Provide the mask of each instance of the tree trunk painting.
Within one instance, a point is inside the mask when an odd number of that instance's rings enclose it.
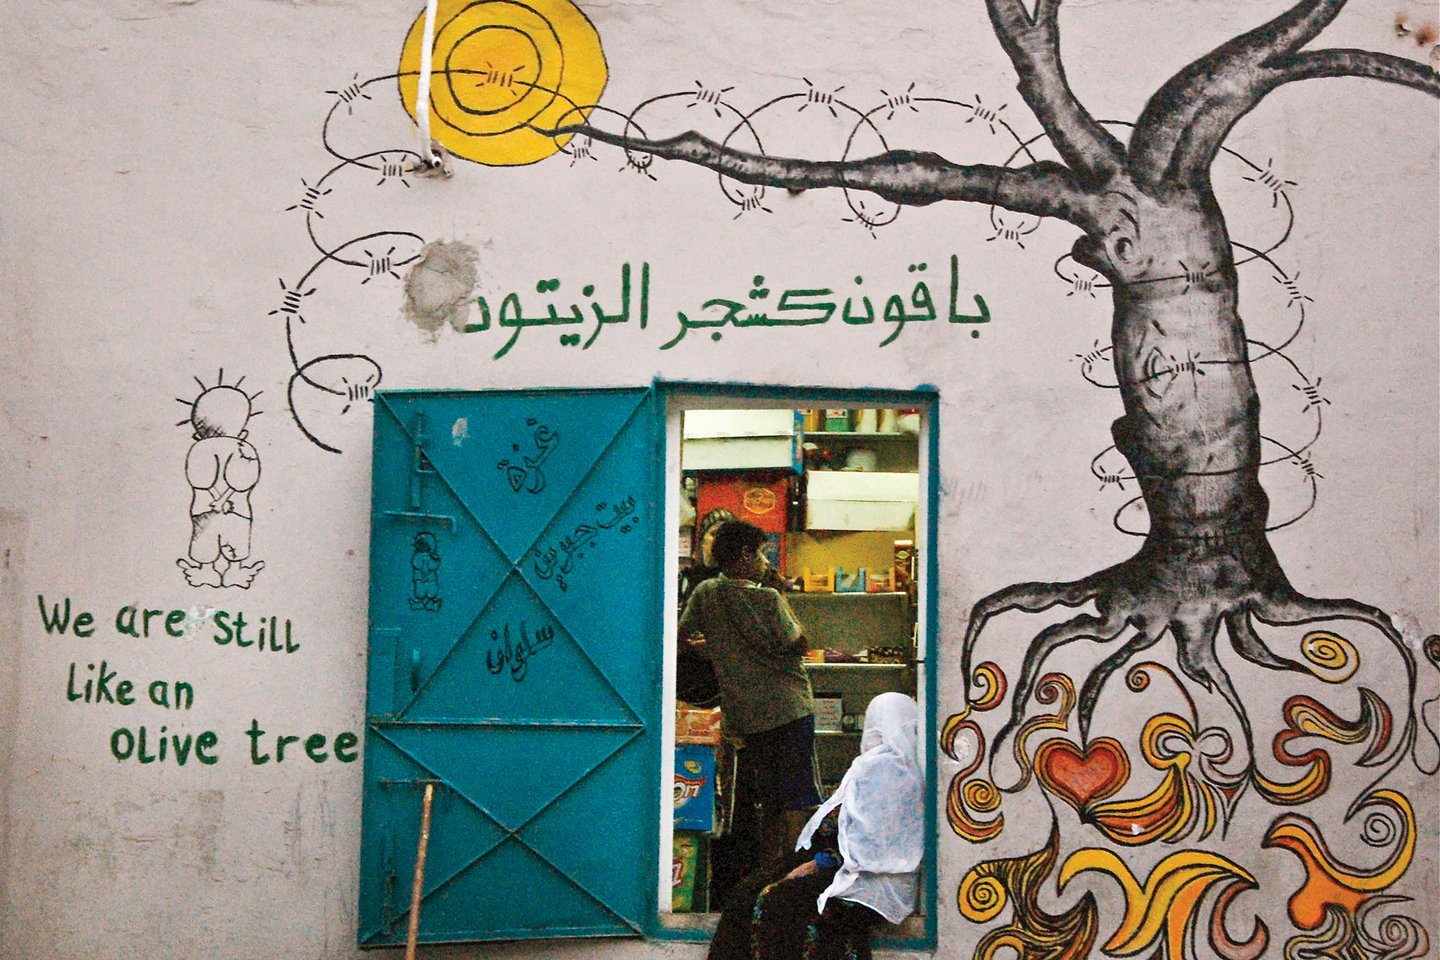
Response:
[[[1440,97],[1440,79],[1426,63],[1355,49],[1305,49],[1340,12],[1344,0],[1307,0],[1183,68],[1154,93],[1124,143],[1089,115],[1068,87],[1059,48],[1059,0],[1040,0],[1031,12],[1018,0],[986,0],[991,23],[1018,75],[1019,90],[1063,162],[1034,162],[1018,168],[959,164],[936,154],[893,150],[865,159],[821,161],[764,157],[690,132],[666,139],[641,139],[631,123],[617,133],[597,123],[568,123],[548,132],[612,144],[634,155],[700,164],[738,182],[797,191],[841,187],[909,206],[961,200],[1064,221],[1081,228],[1072,258],[1102,275],[1112,288],[1111,358],[1124,410],[1110,431],[1141,490],[1149,521],[1142,545],[1130,559],[1071,582],[1020,582],[996,591],[973,605],[961,655],[973,702],[946,727],[944,746],[968,727],[979,737],[971,712],[995,708],[1007,683],[993,665],[973,662],[988,625],[1006,612],[1066,611],[1030,639],[1004,721],[987,745],[993,759],[1009,741],[1023,776],[1008,792],[1036,778],[1117,844],[1206,836],[1248,789],[1279,805],[1299,805],[1323,790],[1270,780],[1259,769],[1256,731],[1219,647],[1228,641],[1248,669],[1314,675],[1314,668],[1274,648],[1263,636],[1273,628],[1349,621],[1378,632],[1405,679],[1406,701],[1391,731],[1389,707],[1372,701],[1349,733],[1372,738],[1362,765],[1380,768],[1347,812],[1394,829],[1398,856],[1416,827],[1408,801],[1378,784],[1412,753],[1417,736],[1415,656],[1385,612],[1358,600],[1309,598],[1293,586],[1268,542],[1269,504],[1258,477],[1264,454],[1252,360],[1267,348],[1248,339],[1240,310],[1235,248],[1211,184],[1211,168],[1233,125],[1270,93],[1295,81],[1328,77],[1370,78]],[[1197,810],[1154,815],[1176,799],[1157,790],[1148,821],[1137,806],[1103,802],[1124,778],[1095,759],[1114,741],[1089,736],[1094,710],[1107,681],[1122,670],[1135,690],[1163,670],[1144,655],[1170,643],[1181,674],[1201,690],[1224,697],[1243,743],[1212,727],[1225,746],[1205,753],[1202,730],[1188,730],[1198,767],[1176,781]],[[1014,921],[982,940],[977,958],[1004,943],[1023,956],[1085,956],[1097,939],[1085,901],[1061,918],[1050,917],[1033,902],[1034,884],[1048,874],[1056,856],[1054,835],[1048,857],[988,862],[967,875],[959,896],[962,913],[976,922],[992,918],[1006,901],[1017,903]],[[1217,887],[1210,945],[1225,956],[1255,956],[1267,946],[1263,924],[1244,945],[1230,942],[1223,923],[1224,906],[1255,879],[1222,857],[1210,879],[1194,879],[1205,853],[1185,850],[1161,861],[1146,886],[1170,880],[1198,895]],[[981,843],[999,832],[999,793],[992,778],[965,779],[981,766],[978,756],[951,784],[951,825],[965,838]],[[1330,904],[1309,916],[1305,896],[1291,901],[1291,919],[1323,943],[1361,952],[1380,948],[1363,923],[1366,911],[1382,904],[1357,895],[1357,911]],[[1026,717],[1034,703],[1061,703],[1058,721],[1075,705],[1081,745],[1048,739],[1031,755],[1027,742],[1038,721]],[[1053,655],[1081,640],[1107,649],[1075,693],[1065,675],[1046,672]],[[1265,845],[1324,851],[1315,822],[1292,815],[1273,822]],[[1058,882],[1091,868],[1135,884],[1125,865],[1102,849],[1085,849],[1065,861]],[[1389,917],[1413,951],[1386,944],[1396,955],[1417,955],[1426,933],[1409,917]],[[1168,955],[1178,960],[1189,917],[1170,900]],[[1158,941],[1123,937],[1124,927],[1103,949],[1124,952]],[[1336,866],[1319,854],[1305,862],[1313,878]],[[1297,732],[1300,707],[1286,704],[1292,734]],[[1391,880],[1407,865],[1391,857]],[[1433,659],[1440,639],[1431,637],[1425,651]],[[1322,631],[1311,637],[1349,642]]]

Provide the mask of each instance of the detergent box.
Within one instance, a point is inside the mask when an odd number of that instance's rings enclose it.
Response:
[[[713,747],[701,745],[677,745],[675,749],[674,792],[674,829],[707,832],[713,830],[715,821],[715,755]]]
[[[708,882],[702,875],[706,869],[705,849],[707,841],[702,835],[685,831],[676,831],[673,836],[672,881],[671,912],[688,912],[703,909]]]

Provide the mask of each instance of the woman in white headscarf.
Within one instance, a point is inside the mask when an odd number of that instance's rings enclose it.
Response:
[[[898,923],[915,910],[918,892],[918,870],[924,854],[924,781],[918,758],[916,702],[900,693],[875,696],[866,712],[861,752],[830,799],[817,810],[801,833],[795,858],[787,862],[783,876],[772,870],[746,879],[727,901],[710,950],[710,960],[867,960],[873,928],[884,922]],[[838,808],[833,828],[829,815]]]

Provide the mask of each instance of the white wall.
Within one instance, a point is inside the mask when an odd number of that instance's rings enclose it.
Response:
[[[361,732],[364,717],[370,406],[297,400],[298,420],[341,454],[310,443],[286,407],[291,374],[281,297],[317,260],[298,201],[334,164],[321,135],[336,89],[393,73],[416,4],[76,1],[60,5],[7,3],[4,54],[3,352],[0,356],[0,647],[9,669],[1,683],[0,955],[8,957],[345,957],[354,955],[361,763],[250,763],[243,731],[253,718],[273,734]],[[934,383],[942,391],[941,717],[966,705],[957,652],[970,605],[1011,581],[1072,579],[1124,559],[1136,546],[1109,522],[1134,489],[1102,488],[1089,469],[1120,403],[1081,378],[1082,356],[1109,339],[1109,297],[1078,292],[1051,271],[1077,233],[1054,221],[1016,242],[997,234],[984,207],[937,203],[868,234],[835,191],[765,194],[767,208],[737,217],[708,172],[657,162],[655,182],[623,167],[620,151],[596,146],[596,162],[559,157],[513,169],[458,162],[446,181],[339,171],[308,219],[323,246],[385,230],[466,243],[478,251],[476,292],[492,302],[552,276],[613,295],[622,263],[651,264],[650,325],[606,328],[587,351],[532,329],[499,361],[500,333],[423,332],[404,316],[402,279],[326,264],[310,276],[295,339],[299,361],[329,353],[365,354],[384,368],[383,386],[478,388],[647,383],[656,377],[907,388]],[[1329,80],[1286,87],[1237,124],[1227,145],[1290,185],[1295,227],[1273,257],[1303,290],[1306,323],[1286,352],[1324,395],[1315,510],[1271,540],[1293,583],[1307,594],[1354,597],[1392,613],[1411,648],[1439,629],[1437,317],[1437,140],[1433,98],[1364,80]],[[610,78],[601,102],[623,112],[655,94],[732,86],[726,100],[745,110],[812,84],[867,109],[902,91],[981,104],[1027,139],[1037,133],[979,3],[582,2],[603,41]],[[1062,20],[1069,82],[1098,118],[1134,120],[1156,86],[1183,64],[1284,8],[1281,4],[1110,2],[1067,7]],[[253,557],[265,564],[248,590],[190,586],[177,567],[190,542],[187,403],[221,371],[259,396],[249,434],[263,466],[253,494]],[[965,294],[982,294],[993,318],[977,340],[948,323],[911,327],[883,349],[881,328],[736,329],[658,349],[678,331],[676,315],[712,297],[743,297],[755,274],[775,286],[910,291],[920,261],[940,285],[955,254]],[[1305,877],[1295,856],[1259,843],[1279,809],[1248,795],[1227,838],[1181,844],[1223,853],[1262,884],[1230,911],[1232,935],[1258,911],[1270,926],[1274,954],[1292,933],[1283,906]],[[968,956],[985,930],[956,911],[955,888],[976,861],[1031,852],[1050,817],[1034,787],[1006,800],[1007,831],[989,846],[963,842],[940,820],[940,956]],[[216,646],[199,624],[182,637],[118,635],[113,618],[124,605],[183,611],[191,624],[215,609],[289,620],[301,649],[288,655]],[[959,107],[900,108],[884,127],[891,145],[938,150],[960,161],[1004,162],[1015,141]],[[404,151],[417,143],[390,81],[335,112],[328,133],[341,152]],[[1257,171],[1228,156],[1216,165],[1216,184],[1235,239],[1269,246],[1287,223]],[[193,710],[71,702],[68,671],[103,662],[121,678],[193,683]],[[161,726],[218,735],[215,765],[117,762],[108,746],[113,729]],[[1420,808],[1421,853],[1395,892],[1418,898],[1404,910],[1437,935],[1423,880],[1435,871],[1435,782],[1403,765],[1388,782]],[[817,103],[762,116],[767,149],[833,158],[847,130]],[[1377,862],[1340,814],[1366,783],[1351,749],[1333,746],[1337,788],[1304,810],[1350,863]],[[1301,312],[1267,265],[1241,267],[1241,308],[1253,337],[1283,339]],[[1315,418],[1289,365],[1256,365],[1267,434],[1305,438]],[[1394,5],[1356,0],[1321,43],[1416,54],[1393,30]],[[1377,686],[1401,718],[1393,652],[1357,629],[1367,673],[1320,694],[1335,712],[1354,719],[1360,685]],[[607,944],[484,948],[484,956],[701,956],[698,945]],[[1239,674],[1267,757],[1289,678],[1257,670]],[[1050,910],[1091,888],[1101,897],[1100,937],[1108,937],[1126,908],[1112,879],[1081,878]],[[93,636],[46,633],[37,597],[94,614]],[[1303,501],[1311,486],[1297,463],[1265,473],[1277,515]],[[657,134],[716,120],[681,98],[652,113]],[[1058,803],[1065,852],[1104,841]],[[404,259],[418,243],[390,233],[347,249]],[[1121,849],[1139,878],[1173,848]],[[1030,620],[996,628],[1012,655],[1039,628]],[[1102,655],[1093,647],[1055,662],[1078,677]],[[1434,695],[1436,672],[1421,659],[1422,698]],[[958,765],[944,761],[937,804]],[[1421,729],[1421,757],[1437,753]]]

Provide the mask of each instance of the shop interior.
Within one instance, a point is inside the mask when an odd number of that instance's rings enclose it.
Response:
[[[683,409],[672,429],[679,446],[678,541],[674,539],[677,617],[695,583],[715,574],[707,542],[720,522],[735,516],[765,530],[773,585],[780,589],[805,630],[807,670],[816,702],[816,757],[823,793],[833,790],[859,750],[866,706],[876,694],[893,690],[915,696],[923,684],[924,639],[919,623],[922,480],[920,472],[922,413],[905,408],[816,408],[799,409]],[[675,672],[674,810],[670,837],[670,913],[676,921],[718,911],[725,892],[746,869],[747,835],[755,815],[735,802],[735,756],[711,688],[695,685],[682,656]]]

